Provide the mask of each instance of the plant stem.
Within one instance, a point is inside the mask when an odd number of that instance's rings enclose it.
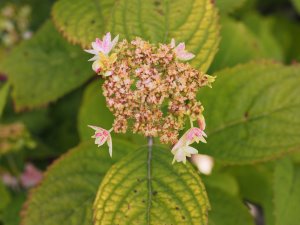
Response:
[[[148,150],[147,167],[147,171],[148,189],[148,197],[147,214],[147,224],[149,225],[150,223],[150,211],[152,204],[152,193],[151,176],[152,176],[151,171],[151,167],[152,153],[153,141],[153,137],[148,137]]]

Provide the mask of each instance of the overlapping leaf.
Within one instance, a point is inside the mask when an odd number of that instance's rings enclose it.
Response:
[[[42,105],[55,100],[83,83],[92,75],[89,63],[86,62],[88,58],[79,47],[72,46],[63,39],[53,26],[49,20],[31,40],[25,42],[15,49],[0,65],[0,70],[4,71],[8,76],[9,80],[13,87],[13,97],[15,101],[17,109],[30,108]]]
[[[209,225],[236,225],[240,224],[247,225],[254,225],[254,220],[251,216],[247,208],[243,203],[237,196],[233,196],[217,188],[208,187],[207,192],[208,190],[208,194],[210,201],[212,210],[209,213]]]
[[[130,151],[136,150],[136,146],[125,141],[114,139],[113,159],[109,157],[106,145],[99,149],[92,141],[83,143],[76,148],[72,150],[55,163],[49,168],[41,185],[37,189],[33,190],[23,213],[23,225],[52,225],[56,224],[71,225],[92,225],[92,204],[96,195],[97,189],[105,173],[112,164]]]
[[[276,220],[275,225],[282,225],[280,224],[289,225],[295,225],[299,223],[300,217],[299,213],[300,203],[300,188],[299,190],[300,182],[300,168],[292,164],[291,160],[285,158],[278,163],[275,170],[274,177],[274,202],[275,212],[274,210]]]
[[[299,148],[300,144],[299,135],[300,137],[300,90],[298,86],[300,79],[299,66],[293,66],[287,67],[279,64],[268,62],[263,63],[251,63],[238,66],[232,69],[223,70],[218,73],[218,78],[212,90],[204,90],[200,92],[199,97],[206,109],[206,113],[208,132],[208,145],[201,145],[202,152],[231,163],[247,163],[259,160],[264,160],[269,159]]]
[[[268,21],[256,21],[257,17],[254,17],[252,21],[249,15],[249,24],[257,27],[255,32],[248,28],[243,22],[234,20],[224,16],[221,21],[222,26],[221,31],[222,39],[220,43],[220,49],[216,55],[210,68],[209,69],[210,72],[214,72],[221,69],[234,66],[240,63],[245,63],[251,60],[256,59],[275,59],[280,60],[282,57],[280,48],[270,31]]]
[[[267,225],[274,225],[274,216],[273,193],[273,166],[270,164],[260,164],[253,166],[239,166],[231,167],[227,168],[227,171],[231,172],[235,177],[239,185],[240,193],[240,198],[250,202],[257,205],[261,207],[263,211],[264,223]]]
[[[246,1],[247,0],[216,0],[215,3],[218,8],[219,8],[220,12],[225,14],[229,13],[242,6]]]
[[[109,170],[100,186],[94,206],[94,225],[117,224],[136,224],[140,225],[147,224],[207,224],[207,212],[209,205],[204,186],[195,170],[189,164],[185,165],[181,164],[171,164],[171,153],[166,149],[162,149],[158,147],[153,147],[153,149],[148,151],[147,148],[142,148],[126,157],[116,164]]]
[[[52,13],[53,19],[56,26],[64,35],[68,40],[74,43],[78,43],[85,47],[89,46],[91,42],[97,37],[101,37],[105,31],[105,26],[110,16],[112,7],[113,7],[115,0],[84,0],[86,1],[78,0],[61,0],[56,2],[53,8]]]

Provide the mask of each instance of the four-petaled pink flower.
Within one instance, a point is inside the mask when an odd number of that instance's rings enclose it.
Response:
[[[205,126],[205,121],[203,116],[201,117],[200,117],[198,121],[200,128],[195,127],[191,127],[179,140],[173,147],[171,152],[172,152],[174,156],[173,163],[176,161],[186,163],[186,157],[191,157],[191,155],[196,154],[198,153],[197,149],[194,148],[190,146],[190,145],[194,143],[194,142],[199,143],[199,141],[206,143],[206,141],[204,137],[208,137],[207,136],[203,130],[204,130]]]
[[[95,138],[95,144],[99,145],[98,146],[98,147],[102,146],[105,142],[107,142],[109,149],[109,153],[112,158],[112,139],[110,133],[112,129],[110,130],[106,130],[100,127],[89,125],[89,127],[95,130],[95,134],[91,137],[94,138]]]
[[[171,48],[173,48],[176,55],[177,59],[184,61],[186,61],[190,60],[195,57],[195,55],[191,53],[186,51],[185,48],[185,43],[183,42],[179,43],[176,47],[175,40],[176,39],[172,39],[171,42]]]
[[[95,42],[92,42],[92,49],[84,50],[87,52],[94,55],[95,56],[88,60],[90,61],[94,61],[93,65],[92,67],[95,72],[100,73],[106,63],[111,62],[113,63],[116,59],[114,54],[110,57],[109,54],[118,42],[119,35],[117,35],[112,41],[111,39],[111,35],[109,31],[103,38],[101,41],[99,38],[96,38]]]

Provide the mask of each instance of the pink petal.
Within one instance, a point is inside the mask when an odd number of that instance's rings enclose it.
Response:
[[[186,43],[182,42],[176,47],[176,51],[179,52],[181,52],[185,50],[185,44]]]
[[[20,176],[21,184],[24,188],[29,188],[35,186],[41,181],[43,176],[41,171],[37,169],[34,165],[30,164],[26,164],[24,173]]]
[[[100,62],[101,61],[97,60],[93,62],[95,63],[92,64],[92,69],[97,73],[99,73],[101,71],[101,67]]]
[[[117,35],[113,40],[111,44],[111,49],[114,48],[118,41],[119,37],[119,35]]]
[[[109,154],[111,158],[112,156],[112,139],[110,135],[109,136],[107,140],[107,142],[109,149]]]
[[[170,46],[172,48],[176,47],[174,46],[176,45],[175,40],[176,39],[172,38]]]
[[[17,188],[18,186],[18,179],[10,174],[8,173],[4,173],[2,176],[2,180],[5,185],[12,188]]]
[[[185,52],[180,52],[177,56],[178,59],[185,61],[190,60],[195,57],[195,55],[191,53]]]

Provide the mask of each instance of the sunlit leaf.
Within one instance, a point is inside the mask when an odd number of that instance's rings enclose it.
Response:
[[[147,148],[142,148],[124,158],[116,164],[109,170],[100,186],[94,205],[94,225],[107,224],[174,224],[195,224],[199,225],[203,224],[207,224],[207,212],[209,205],[205,190],[199,176],[191,165],[177,164],[172,165],[172,154],[166,149],[162,149],[159,147],[153,147],[153,149],[148,151]]]

